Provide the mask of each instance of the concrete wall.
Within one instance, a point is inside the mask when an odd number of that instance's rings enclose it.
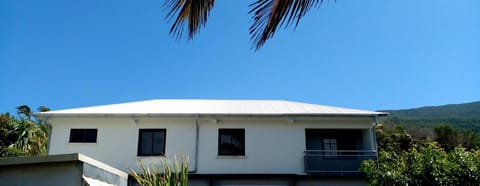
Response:
[[[82,186],[83,182],[82,177],[82,162],[63,162],[61,163],[51,163],[37,164],[19,165],[4,167],[0,167],[0,185],[11,186],[49,186],[53,185],[76,186]]]
[[[24,157],[0,157],[0,186],[5,185],[12,186],[19,185],[37,185],[41,186],[60,185],[72,186],[97,185],[109,185],[126,186],[127,184],[128,174],[84,155],[80,154],[62,154],[60,155],[34,156]]]
[[[369,150],[374,149],[372,132],[373,118],[369,117],[330,117],[308,118],[297,118],[293,120],[286,118],[237,118],[226,117],[222,118],[200,118],[198,122],[200,127],[199,134],[199,153],[198,174],[235,173],[265,173],[274,174],[279,173],[304,174],[303,155],[305,148],[305,129],[322,129],[362,129],[364,134],[364,143]],[[143,160],[147,162],[158,160],[158,157],[137,157],[138,131],[142,128],[159,128],[166,129],[166,155],[184,154],[190,158],[190,169],[194,170],[195,150],[195,118],[178,118],[138,117],[134,118],[124,117],[108,117],[78,118],[60,117],[58,118],[49,118],[48,123],[52,125],[52,131],[49,149],[49,154],[58,154],[79,152],[124,171],[129,172],[131,168],[136,169],[136,161]],[[226,157],[218,156],[218,128],[245,128],[245,156],[235,157]],[[98,128],[97,143],[89,144],[68,143],[70,128]]]

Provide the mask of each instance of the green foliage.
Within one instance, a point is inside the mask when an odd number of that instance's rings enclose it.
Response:
[[[437,143],[432,141],[399,154],[389,151],[380,151],[378,162],[372,160],[364,161],[361,166],[360,170],[366,174],[370,185],[480,185],[480,151],[467,151],[463,148],[459,147],[448,153],[441,148]]]
[[[39,125],[30,120],[24,119],[20,119],[17,124],[16,129],[19,135],[16,142],[14,143],[13,147],[20,150],[25,153],[22,155],[28,155],[33,156],[46,154],[47,137],[48,129],[45,125]]]
[[[17,115],[18,114],[21,116],[27,117],[30,120],[32,112],[31,111],[30,107],[26,105],[21,105],[17,107],[16,106],[17,111]]]
[[[415,144],[410,134],[401,127],[399,126],[388,125],[384,125],[382,126],[377,128],[376,130],[377,142],[378,148],[386,151],[398,153],[405,151],[413,147]]]
[[[386,124],[376,129],[379,153],[378,161],[369,160],[362,163],[361,167],[361,171],[365,173],[368,179],[370,185],[480,185],[480,152],[473,142],[479,137],[474,132],[463,132],[449,125],[441,125],[433,129],[435,135],[434,139],[439,141],[434,141],[427,135],[417,135],[420,136],[427,136],[419,138],[411,135],[402,126]],[[410,128],[412,132],[416,128]]]
[[[32,120],[32,115],[29,107],[25,105],[22,105],[17,108],[20,117],[11,116],[9,113],[0,114],[0,157],[7,156],[31,156],[42,155],[46,154],[46,149],[48,138],[48,126],[41,124],[34,120]]]
[[[260,49],[268,39],[272,38],[275,33],[283,26],[287,26],[291,25],[296,27],[303,16],[312,8],[322,4],[323,0],[283,0],[279,1],[265,0],[255,0],[250,3],[250,9],[248,13],[252,15],[252,24],[249,28],[252,42],[253,40],[255,50]],[[211,10],[214,6],[216,0],[197,0],[193,1],[177,0],[166,0],[164,5],[167,12],[167,19],[174,20],[174,22],[170,29],[170,33],[180,38],[184,35],[188,35],[188,39],[192,39],[206,23]]]
[[[463,148],[455,148],[454,152],[450,152],[450,156],[448,158],[449,161],[452,162],[451,166],[451,170],[453,182],[458,183],[466,183],[463,185],[480,185],[480,151],[473,151],[471,152],[467,151]]]
[[[455,128],[450,125],[441,125],[434,128],[435,135],[435,139],[446,151],[450,151],[460,144],[460,142],[458,138],[457,139],[458,133],[458,132]]]
[[[132,168],[130,174],[140,185],[145,186],[184,186],[188,185],[188,159],[182,157],[179,161],[175,155],[172,160],[165,157],[160,157],[160,165],[154,162],[151,163],[151,167],[141,162],[137,163],[142,173],[137,173]]]
[[[461,146],[466,148],[469,149],[478,149],[480,146],[480,135],[472,132],[473,131],[461,131],[450,125],[440,125],[434,128],[435,136],[435,140],[448,152],[452,150],[457,146]]]
[[[16,119],[8,114],[10,113],[6,113],[4,114],[0,114],[0,157],[5,156],[7,155],[5,154],[11,154],[11,153],[7,151],[11,151],[8,147],[15,143],[17,140],[19,135],[17,130],[16,129]]]

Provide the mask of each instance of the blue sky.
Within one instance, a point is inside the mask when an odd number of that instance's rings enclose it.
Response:
[[[449,1],[445,0],[402,1],[348,0],[327,1],[321,6],[309,12],[296,29],[290,28],[280,31],[258,52],[252,51],[248,33],[251,17],[248,13],[248,4],[253,1],[218,0],[204,29],[191,42],[185,39],[178,41],[168,34],[170,23],[166,21],[161,0],[128,1],[124,0],[43,1],[33,0],[0,0],[0,112],[14,112],[15,106],[28,103],[33,109],[43,104],[53,109],[60,109],[152,99],[280,99],[336,106],[373,110],[410,108],[419,106],[480,101],[480,0]]]

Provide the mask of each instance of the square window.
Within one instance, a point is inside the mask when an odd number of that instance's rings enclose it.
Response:
[[[137,153],[138,156],[157,156],[164,155],[165,153],[166,130],[167,129],[140,129],[139,132],[138,150]]]
[[[325,155],[330,156],[337,156],[337,140],[335,139],[330,139],[326,138],[323,140],[324,144],[323,142],[325,153]]]
[[[70,132],[70,137],[69,142],[72,143],[96,143],[97,141],[97,129],[71,129]]]
[[[245,154],[245,129],[219,129],[218,151],[218,155],[223,156],[244,156]]]

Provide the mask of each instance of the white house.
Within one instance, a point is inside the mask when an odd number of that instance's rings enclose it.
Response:
[[[375,159],[377,155],[374,129],[378,116],[387,115],[385,113],[334,107],[286,101],[268,100],[149,100],[136,102],[35,113],[42,121],[51,126],[51,134],[48,149],[48,154],[82,153],[121,170],[129,172],[131,168],[136,168],[138,160],[154,160],[161,156],[185,154],[190,160],[189,167],[191,175],[190,185],[299,185],[339,184],[352,185],[367,184],[358,170],[361,160],[368,159]]]

